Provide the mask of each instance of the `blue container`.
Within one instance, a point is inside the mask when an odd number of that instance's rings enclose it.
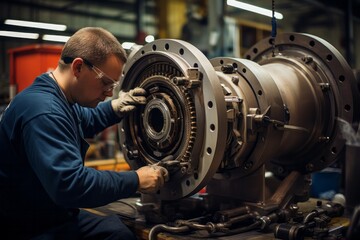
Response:
[[[341,183],[341,169],[335,168],[327,168],[319,172],[316,172],[312,174],[311,196],[311,197],[329,200],[332,200],[335,194],[339,192]]]

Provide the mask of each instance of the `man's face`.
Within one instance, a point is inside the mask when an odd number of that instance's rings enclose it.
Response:
[[[110,56],[104,64],[97,66],[93,65],[85,60],[78,78],[77,86],[73,89],[77,92],[73,92],[72,95],[76,97],[76,102],[81,106],[94,108],[100,103],[98,102],[104,101],[107,97],[111,97],[113,94],[113,90],[119,80],[123,67],[123,63],[118,59],[114,56]]]

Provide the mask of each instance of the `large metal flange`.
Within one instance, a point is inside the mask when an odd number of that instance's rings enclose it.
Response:
[[[197,48],[186,42],[178,40],[161,39],[148,44],[139,49],[126,64],[121,81],[120,89],[125,91],[139,86],[144,88],[148,94],[148,104],[138,108],[119,124],[120,145],[126,160],[132,168],[136,169],[147,164],[157,162],[168,155],[172,155],[174,160],[178,160],[189,168],[182,171],[178,171],[170,176],[170,181],[156,194],[159,199],[166,200],[174,200],[194,194],[203,188],[214,175],[220,164],[225,150],[226,138],[226,106],[220,83],[210,62]],[[150,140],[152,144],[147,144]]]
[[[278,159],[272,162],[286,167],[295,168],[304,172],[311,172],[323,169],[335,161],[338,157],[344,146],[344,141],[337,121],[338,117],[350,123],[359,122],[359,111],[355,110],[359,108],[359,96],[353,72],[341,54],[330,44],[324,40],[313,35],[296,33],[284,33],[277,36],[275,40],[275,49],[271,38],[264,39],[252,47],[244,56],[248,59],[254,61],[265,67],[273,63],[278,62],[292,61],[304,68],[304,75],[308,75],[309,82],[325,88],[324,94],[319,98],[323,103],[323,108],[326,109],[327,116],[321,116],[323,123],[327,126],[320,130],[323,135],[319,137],[318,143],[312,142],[312,147],[295,165],[287,159]]]

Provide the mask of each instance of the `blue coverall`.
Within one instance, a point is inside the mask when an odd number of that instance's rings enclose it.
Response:
[[[133,235],[118,218],[107,219],[96,216],[78,209],[98,207],[132,195],[136,192],[139,181],[137,174],[133,171],[124,172],[106,171],[100,171],[85,167],[83,163],[88,146],[84,138],[92,137],[106,128],[122,120],[114,113],[110,101],[100,103],[95,109],[82,107],[76,104],[70,105],[65,99],[58,85],[46,72],[36,78],[33,84],[23,91],[16,95],[0,118],[0,216],[1,224],[0,239],[26,239],[45,233],[49,236],[53,235],[58,237],[44,239],[104,239],[112,234],[113,239],[132,239]]]

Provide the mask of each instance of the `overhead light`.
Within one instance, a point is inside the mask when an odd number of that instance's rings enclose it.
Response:
[[[234,0],[227,0],[227,5],[231,6],[245,10],[249,11],[266,16],[271,17],[272,17],[272,11],[268,9],[263,8],[253,5],[249,4]],[[283,19],[283,15],[281,13],[277,12],[274,13],[276,19]]]
[[[39,38],[39,34],[37,33],[28,33],[24,32],[8,31],[0,31],[0,36],[11,37],[18,38],[33,39],[37,39]]]
[[[131,47],[136,43],[132,42],[123,42],[122,45],[123,48],[129,50],[127,49],[131,49]]]
[[[60,24],[56,24],[40,22],[27,21],[10,19],[6,19],[4,23],[7,25],[9,25],[25,27],[35,28],[44,29],[58,31],[65,31],[67,27],[66,25]]]
[[[155,39],[156,38],[152,35],[147,35],[145,38],[145,42],[149,43],[154,41]]]
[[[71,36],[56,35],[52,35],[47,34],[43,35],[42,39],[46,41],[64,42],[67,42],[70,37]]]

